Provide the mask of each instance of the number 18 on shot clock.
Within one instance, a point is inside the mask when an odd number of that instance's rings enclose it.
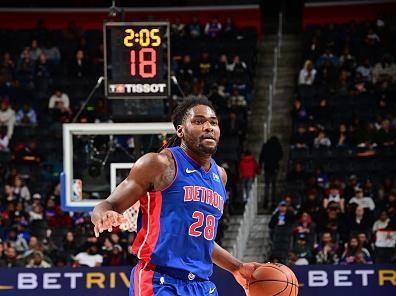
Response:
[[[104,24],[104,51],[105,95],[110,98],[167,98],[170,93],[169,61],[170,57],[169,34],[169,23],[165,22],[149,22],[145,23],[139,22],[109,22]]]

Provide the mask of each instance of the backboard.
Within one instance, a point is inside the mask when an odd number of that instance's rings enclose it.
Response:
[[[149,152],[157,152],[169,136],[175,132],[173,125],[169,122],[158,122],[154,123],[111,123],[63,124],[63,144],[64,170],[61,174],[61,206],[64,211],[91,211],[95,205],[107,197],[128,174],[135,161],[142,155]]]

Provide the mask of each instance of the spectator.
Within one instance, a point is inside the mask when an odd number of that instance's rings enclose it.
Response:
[[[42,50],[38,45],[38,43],[36,39],[33,39],[31,43],[31,45],[29,49],[29,56],[32,61],[35,62],[38,60],[42,52]]]
[[[79,266],[96,267],[101,266],[103,262],[103,256],[99,254],[98,253],[98,248],[96,244],[92,243],[89,243],[86,250],[87,251],[78,253],[74,258],[74,259],[78,264]]]
[[[296,244],[293,250],[297,257],[297,259],[295,263],[297,265],[307,265],[311,262],[312,258],[312,254],[311,247],[307,244],[306,239],[306,235],[302,233],[300,233],[299,235],[298,233]]]
[[[9,150],[9,139],[7,133],[7,128],[3,126],[1,126],[0,129],[0,151],[3,152],[8,152]]]
[[[338,250],[338,245],[332,242],[332,236],[330,232],[324,232],[321,237],[321,241],[315,250],[316,254],[316,263],[319,264],[337,264],[339,259],[337,254]]]
[[[358,206],[355,210],[353,216],[348,219],[348,229],[351,235],[352,234],[364,233],[367,235],[369,234],[371,230],[370,221],[367,214],[365,215],[364,209],[363,208]]]
[[[29,70],[32,70],[33,66],[33,62],[31,59],[29,51],[29,47],[24,47],[19,57],[17,65],[17,69],[21,69],[22,64],[26,63],[27,68],[29,68]]]
[[[378,191],[378,197],[382,200],[391,193],[396,184],[394,182],[390,176],[385,176],[385,177]]]
[[[236,55],[233,60],[233,63],[229,64],[229,66],[228,68],[231,72],[236,73],[242,73],[242,74],[247,72],[248,70],[246,63],[243,61],[241,61],[240,56]]]
[[[269,190],[271,190],[271,203],[274,205],[276,202],[276,188],[277,176],[279,168],[279,163],[283,158],[283,150],[279,140],[276,136],[272,136],[267,142],[263,144],[261,149],[259,161],[260,169],[264,169],[265,187],[265,201],[268,201],[270,197],[269,194]]]
[[[367,249],[363,248],[361,246],[357,237],[352,237],[349,241],[347,245],[346,249],[341,257],[340,263],[345,264],[352,264],[361,263],[368,264],[372,263],[372,260],[370,255]]]
[[[51,66],[47,60],[47,56],[43,53],[41,53],[35,67],[35,85],[38,90],[42,93],[47,93],[52,85],[53,77],[52,70]]]
[[[350,141],[347,125],[343,123],[339,125],[337,134],[334,140],[334,143],[336,147],[349,147],[350,145]]]
[[[48,39],[47,42],[46,46],[43,50],[44,53],[47,58],[48,62],[49,62],[53,65],[57,65],[60,63],[61,59],[61,54],[58,47],[57,47],[51,39]]]
[[[8,246],[5,251],[5,266],[9,268],[14,267],[22,267],[24,266],[21,261],[17,258],[17,255],[16,248],[12,246]]]
[[[248,197],[249,197],[251,188],[255,177],[258,171],[258,165],[256,160],[252,154],[248,149],[246,149],[239,162],[239,168],[240,178],[242,179],[243,185],[243,201],[246,202]]]
[[[329,136],[328,138],[324,130],[320,130],[316,138],[314,140],[313,144],[314,148],[318,148],[316,149],[323,148],[328,148],[331,146],[331,142]]]
[[[302,203],[301,210],[302,212],[306,212],[310,214],[314,219],[317,219],[320,212],[321,212],[322,208],[321,203],[315,190],[311,190],[309,191],[308,191],[306,200]]]
[[[16,228],[12,228],[8,233],[7,241],[12,248],[15,248],[15,251],[18,253],[23,253],[28,249],[28,245],[26,240],[20,233],[19,235]],[[15,215],[19,215],[19,213],[15,213]]]
[[[11,139],[14,131],[15,122],[16,118],[15,111],[11,108],[9,100],[5,98],[4,97],[1,101],[0,110],[0,125],[3,125],[7,127],[7,135],[8,139]]]
[[[359,232],[357,235],[357,237],[361,246],[369,251],[370,256],[372,257],[374,253],[370,243],[368,239],[368,237],[366,233],[364,232]]]
[[[337,69],[333,62],[327,58],[324,62],[323,66],[319,68],[317,67],[318,72],[316,78],[317,76],[316,80],[322,84],[328,92],[332,92],[335,90],[335,86],[337,77]]]
[[[356,70],[356,74],[359,73],[362,77],[364,81],[368,82],[372,80],[372,68],[370,64],[370,62],[368,58],[365,58],[362,64],[358,66]]]
[[[233,89],[232,94],[228,100],[228,108],[230,108],[232,110],[237,112],[238,111],[243,114],[246,110],[247,106],[247,103],[245,97],[239,93],[238,89],[234,88],[236,89]]]
[[[103,265],[106,266],[117,266],[124,265],[125,263],[125,259],[123,255],[123,251],[122,247],[118,244],[115,244],[112,248],[111,252],[107,258],[105,259],[107,260],[103,260]]]
[[[305,61],[303,69],[300,70],[298,82],[299,85],[309,85],[307,86],[313,85],[315,81],[315,77],[317,72],[313,67],[312,61],[308,60],[306,61]]]
[[[385,228],[381,228],[376,231],[375,240],[375,255],[376,263],[388,263],[393,261],[395,257],[396,235],[396,228],[394,222],[390,221]]]
[[[214,68],[217,74],[221,75],[221,74],[225,75],[230,69],[227,56],[226,54],[221,54],[217,63]]]
[[[309,135],[308,134],[305,126],[301,125],[297,128],[297,132],[294,136],[292,140],[292,145],[295,147],[293,148],[306,149],[309,147],[310,143]]]
[[[281,201],[278,206],[271,218],[269,225],[270,231],[270,235],[273,243],[272,246],[272,256],[279,258],[281,260],[286,260],[287,255],[289,251],[292,239],[292,226],[294,223],[294,213],[288,210],[286,201]]]
[[[13,196],[15,196],[18,200],[22,200],[25,202],[26,202],[30,201],[31,197],[30,191],[29,189],[24,183],[21,177],[22,176],[17,175],[14,179],[13,186],[12,185]]]
[[[328,104],[328,103],[327,99],[323,98],[322,98],[319,103],[318,107],[314,109],[314,111],[312,115],[312,119],[316,122],[324,125],[328,124],[332,121],[333,117],[333,113],[332,109]]]
[[[353,175],[350,176],[348,180],[348,184],[345,187],[344,192],[344,196],[347,202],[353,197],[354,197],[356,192],[356,188],[359,188],[358,180],[357,176],[353,174]]]
[[[77,253],[79,249],[79,245],[76,240],[73,231],[68,231],[65,236],[63,243],[63,256],[68,264],[72,262],[73,258],[72,259],[74,253],[75,254]]]
[[[34,72],[32,64],[30,60],[28,59],[23,59],[19,67],[16,74],[16,78],[19,82],[22,88],[26,89],[27,90],[33,90],[34,88]]]
[[[295,233],[297,238],[298,238],[300,234],[304,234],[305,236],[306,243],[308,247],[312,248],[315,240],[316,226],[315,222],[313,222],[311,215],[307,212],[303,212],[301,215],[296,227],[294,230]]]
[[[224,37],[231,40],[235,37],[236,33],[236,28],[231,17],[227,17],[225,22],[223,26],[223,32],[222,32]]]
[[[185,55],[183,58],[182,64],[179,66],[177,75],[179,76],[182,81],[187,81],[191,83],[192,83],[192,81],[196,75],[197,74],[195,68],[192,63],[190,55]]]
[[[50,97],[48,107],[49,109],[53,109],[60,108],[59,106],[62,104],[62,108],[70,108],[70,102],[69,98],[67,94],[62,92],[60,89],[55,89],[55,90],[52,96]]]
[[[37,236],[33,235],[32,235],[29,240],[29,248],[22,256],[23,259],[26,264],[29,264],[34,258],[34,253],[36,252],[40,253],[43,258],[45,262],[51,263],[51,259],[49,257],[45,256],[44,255],[44,248],[43,243]]]
[[[376,64],[375,65],[372,72],[373,73],[373,77],[372,81],[374,84],[379,83],[385,81],[391,82],[396,80],[396,66],[395,64],[391,62],[391,58],[388,56],[384,56],[381,62]]]
[[[221,23],[219,22],[217,17],[213,17],[211,21],[212,22],[207,23],[205,27],[205,33],[208,37],[215,38],[220,34],[222,27]]]
[[[349,47],[345,47],[342,54],[339,59],[340,65],[341,67],[345,69],[350,73],[355,69],[356,65],[356,59],[350,52],[350,51]]]
[[[71,117],[72,112],[71,112],[69,99],[68,95],[64,93],[57,89],[54,93],[50,98],[48,108],[49,108],[52,115],[54,121],[63,123],[69,121]]]
[[[13,60],[12,59],[10,52],[6,51],[3,55],[3,58],[0,65],[1,67],[1,72],[4,76],[6,81],[11,81],[14,79],[15,75],[15,64]]]
[[[31,268],[47,268],[51,267],[51,265],[43,259],[43,254],[40,252],[35,251],[32,255],[32,258],[26,266],[26,267]]]
[[[376,137],[376,143],[381,146],[394,146],[396,142],[396,133],[392,127],[390,122],[388,119],[384,119],[381,125],[381,129],[377,132]]]
[[[386,210],[382,210],[384,211],[381,211],[378,219],[374,222],[372,230],[374,235],[375,235],[378,230],[387,228],[390,222],[390,219]]]
[[[362,208],[366,210],[366,209],[370,211],[374,211],[375,207],[375,204],[372,198],[370,197],[364,196],[364,194],[362,188],[358,187],[355,190],[355,195],[354,197],[350,199],[349,203],[355,203],[357,206]]]
[[[72,61],[69,68],[70,70],[70,76],[80,82],[84,82],[80,80],[86,78],[87,78],[89,74],[89,65],[85,56],[85,52],[81,49],[78,49],[75,55],[75,57]]]
[[[285,201],[281,201],[278,207],[272,216],[269,225],[270,229],[274,230],[277,226],[291,226],[294,222],[294,213],[288,210],[287,207],[287,202]]]
[[[326,48],[323,54],[317,59],[316,64],[316,68],[320,68],[326,65],[326,61],[329,61],[333,67],[337,67],[338,65],[338,59],[332,52],[330,48]]]
[[[190,37],[194,39],[197,38],[199,38],[202,34],[202,27],[197,16],[193,16],[192,22],[193,23],[189,24],[188,29]]]
[[[171,27],[171,31],[172,37],[176,38],[180,38],[184,37],[186,32],[185,31],[185,24],[181,23],[181,21],[179,17],[176,17],[174,22],[172,22]]]
[[[342,195],[343,194],[342,189],[334,184],[327,190],[327,193],[324,198],[323,201],[323,208],[325,208],[326,209],[331,202],[336,203],[340,209],[342,213],[345,211],[345,200]]]
[[[200,78],[205,80],[208,76],[213,70],[213,66],[209,56],[209,54],[207,51],[203,51],[205,52],[202,52],[201,57],[199,61],[198,66]]]
[[[370,86],[368,82],[364,80],[363,76],[359,73],[356,73],[356,74],[352,82],[351,95],[353,96],[361,94],[364,94],[368,92],[370,88]]]
[[[16,115],[16,123],[20,125],[36,125],[37,123],[37,118],[36,111],[31,107],[29,103],[28,104],[27,102],[23,104],[22,108],[19,109]]]
[[[294,101],[293,108],[291,111],[291,116],[294,124],[295,123],[300,123],[304,122],[308,120],[308,113],[305,107],[300,99],[297,99]]]

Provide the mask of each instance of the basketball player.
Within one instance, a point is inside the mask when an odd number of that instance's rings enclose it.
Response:
[[[107,199],[96,206],[92,214],[92,221],[96,235],[106,230],[112,231],[112,227],[117,226],[124,222],[124,217],[120,214],[140,200],[140,213],[138,222],[140,229],[133,244],[132,249],[140,261],[131,273],[130,296],[173,295],[218,295],[215,285],[209,279],[213,262],[222,268],[230,271],[245,290],[253,272],[259,265],[258,263],[242,263],[214,242],[217,230],[218,222],[221,217],[226,197],[225,185],[227,177],[225,172],[211,157],[216,151],[220,135],[218,119],[210,102],[206,100],[187,100],[176,107],[173,116],[173,122],[177,133],[169,140],[169,146],[177,146],[164,149],[158,153],[150,153],[143,156],[135,163],[128,176]]]

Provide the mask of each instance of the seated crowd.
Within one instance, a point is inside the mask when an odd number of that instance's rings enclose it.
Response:
[[[394,60],[396,33],[387,22],[380,19],[373,23],[332,25],[324,26],[316,25],[307,27],[304,34],[304,64],[298,75],[298,88],[291,113],[293,128],[290,146],[289,171],[287,177],[287,194],[276,209],[271,221],[273,259],[294,264],[318,263],[322,264],[389,263],[396,261],[396,117],[396,65]]]
[[[132,264],[136,261],[129,248],[135,233],[123,232],[118,229],[99,238],[95,238],[88,214],[77,212],[64,212],[60,206],[60,193],[59,174],[62,170],[62,123],[70,123],[103,70],[103,53],[102,32],[94,30],[85,30],[72,23],[63,30],[51,30],[41,21],[34,30],[0,31],[0,188],[0,267],[92,266]],[[241,149],[252,92],[252,78],[255,55],[256,29],[236,27],[230,18],[221,22],[216,18],[207,24],[202,24],[195,17],[190,24],[183,24],[177,19],[171,24],[172,68],[171,74],[176,76],[182,89],[182,93],[174,86],[171,97],[164,101],[164,116],[169,122],[169,111],[182,98],[205,97],[211,100],[218,111],[224,133],[215,159],[229,171],[229,180],[237,179],[237,163]],[[112,111],[111,105],[99,90],[77,120],[81,123],[92,122],[118,122]],[[236,193],[230,180],[227,188],[231,196]]]

